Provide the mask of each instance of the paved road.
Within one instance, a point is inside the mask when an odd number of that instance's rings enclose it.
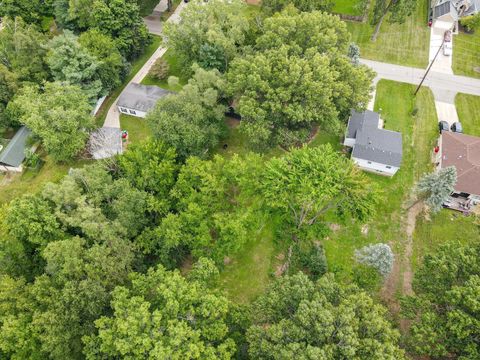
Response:
[[[436,96],[443,98],[447,97],[449,98],[456,93],[462,93],[480,96],[480,79],[473,78],[430,71],[423,85],[429,87]],[[377,78],[381,79],[385,79],[417,85],[419,84],[425,72],[424,69],[403,66],[364,59],[359,60],[374,70],[377,74]]]
[[[140,83],[145,77],[156,60],[164,55],[167,49],[161,45],[152,55],[143,66],[136,74],[129,83]],[[109,127],[120,128],[120,114],[117,106],[118,96],[117,98],[110,108],[107,114],[103,127]],[[180,20],[180,13],[187,4],[182,1],[178,6],[173,14],[168,18],[167,22],[171,22],[178,23]]]
[[[167,9],[167,0],[160,0],[156,7],[154,9],[152,13],[144,18],[143,20],[148,29],[150,33],[157,35],[161,35],[162,33],[162,26],[161,17],[162,13],[166,11]]]

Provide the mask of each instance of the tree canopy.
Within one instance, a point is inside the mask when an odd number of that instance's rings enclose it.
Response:
[[[168,145],[176,149],[177,154],[184,159],[190,156],[206,157],[208,151],[214,147],[225,130],[224,114],[227,107],[219,103],[225,87],[225,83],[217,70],[208,71],[196,66],[194,75],[178,94],[171,94],[159,100],[153,110],[148,113],[146,120],[155,135]]]
[[[339,285],[330,274],[323,276],[316,282],[312,282],[303,272],[295,275],[282,277],[276,280],[257,301],[254,305],[253,316],[254,325],[248,329],[247,336],[250,357],[256,359],[348,359],[405,359],[404,353],[398,346],[399,335],[386,318],[386,309],[376,303],[364,292],[353,286]]]
[[[295,6],[298,10],[305,12],[309,12],[317,10],[327,12],[331,11],[335,3],[333,0],[263,0],[261,4],[264,9],[268,12],[278,12],[291,5]]]
[[[161,359],[231,359],[236,351],[235,341],[229,337],[229,301],[224,297],[207,290],[202,284],[196,281],[188,281],[180,275],[178,271],[170,272],[160,266],[155,269],[151,268],[145,275],[133,273],[129,276],[132,283],[132,288],[118,287],[114,290],[112,302],[113,316],[103,316],[95,322],[99,334],[85,337],[87,359],[95,359],[99,357],[136,359],[140,358]]]
[[[480,311],[480,248],[479,244],[467,245],[460,245],[454,241],[443,246],[434,253],[425,257],[422,264],[415,273],[413,284],[415,295],[405,298],[402,305],[403,312],[412,319],[409,343],[414,353],[438,359],[448,357],[466,359],[474,359],[480,357],[480,343],[478,336],[480,329],[479,319]]]
[[[260,146],[281,144],[287,147],[306,142],[312,130],[316,125],[327,131],[339,132],[351,108],[364,108],[368,102],[373,74],[367,67],[354,65],[347,55],[350,39],[345,25],[338,17],[320,12],[300,13],[289,7],[284,11],[266,20],[263,32],[257,39],[257,51],[235,59],[232,63],[227,76],[229,92],[238,102],[238,111],[242,117],[241,127],[253,145]]]
[[[83,149],[88,136],[88,131],[94,127],[94,118],[90,115],[91,109],[89,101],[82,89],[77,86],[58,82],[44,84],[42,92],[37,86],[27,86],[8,104],[8,110],[18,116],[20,122],[28,126],[41,140],[45,148],[55,161],[66,161],[71,159]]]
[[[249,24],[243,13],[247,5],[241,0],[235,0],[227,2],[220,0],[212,0],[207,2],[199,1],[192,1],[182,13],[181,20],[178,24],[168,23],[165,27],[165,33],[167,37],[168,45],[180,58],[183,67],[189,69],[194,62],[207,69],[215,68],[223,72],[227,69],[231,61],[239,52],[246,39],[246,34],[249,28]]]
[[[376,189],[349,159],[334,151],[330,145],[324,145],[319,147],[311,148],[306,147],[293,150],[285,156],[278,158],[273,158],[265,164],[265,169],[262,174],[258,186],[263,199],[267,206],[281,211],[289,222],[298,230],[314,225],[326,212],[332,210],[344,214],[349,214],[359,218],[364,219],[373,214],[377,198]]]

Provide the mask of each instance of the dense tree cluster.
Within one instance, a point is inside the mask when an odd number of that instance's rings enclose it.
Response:
[[[238,55],[242,46],[246,41],[249,24],[243,13],[247,5],[241,0],[226,1],[220,0],[212,0],[207,2],[199,1],[193,1],[182,13],[182,18],[179,24],[166,24],[165,33],[168,39],[168,44],[180,58],[184,67],[189,68],[194,62],[207,69],[215,68],[221,71],[225,71],[234,57]]]
[[[225,82],[216,68],[208,71],[194,65],[194,75],[178,94],[171,94],[159,100],[154,108],[147,116],[146,120],[155,135],[169,145],[175,148],[178,154],[184,159],[190,156],[207,157],[209,150],[217,144],[221,135],[225,132],[225,126],[224,115],[226,107],[220,103],[225,87]]]
[[[476,244],[468,246],[453,242],[442,246],[435,254],[425,256],[423,263],[415,274],[413,285],[415,295],[404,299],[403,308],[404,313],[412,319],[412,324],[409,342],[413,351],[418,354],[437,359],[447,358],[470,359],[480,358],[480,343],[478,336],[480,329],[479,319],[480,313],[480,246]]]
[[[0,130],[24,124],[30,126],[34,134],[41,139],[46,150],[58,161],[69,160],[83,148],[88,130],[92,129],[92,123],[85,120],[98,98],[108,94],[119,85],[128,72],[129,66],[128,62],[141,54],[151,38],[140,16],[136,2],[128,0],[88,0],[74,1],[64,0],[23,2],[25,1],[0,1],[0,16],[5,16],[2,20],[3,29],[0,33]],[[75,102],[68,103],[58,112],[46,114],[46,109],[58,107],[60,100],[48,93],[55,92],[60,96],[60,84],[78,87],[87,98],[88,104],[84,107],[83,96],[78,94],[79,107]],[[55,25],[64,30],[57,33],[53,24],[47,29],[38,27],[42,19],[46,21],[55,16]],[[66,138],[72,138],[72,143],[61,157],[54,148],[66,143]],[[54,125],[50,130],[44,126],[54,118],[60,119],[63,115],[66,119],[64,124],[53,121]],[[35,83],[38,89],[35,95],[33,89]],[[72,93],[71,88],[67,87],[65,92]],[[38,108],[40,98],[43,109]],[[33,113],[27,117],[21,114]],[[41,118],[32,120],[38,114]],[[32,121],[37,125],[31,127]],[[49,85],[54,81],[57,85]]]
[[[242,117],[242,127],[251,141],[258,146],[269,144],[282,144],[286,147],[303,143],[307,140],[313,128],[319,126],[326,130],[339,132],[351,108],[363,108],[368,103],[371,83],[374,75],[366,67],[355,65],[347,55],[350,38],[345,25],[338,17],[317,11],[306,13],[299,12],[293,8],[289,8],[265,20],[260,35],[256,40],[255,52],[235,59],[227,76],[230,93],[238,100],[238,110]]]
[[[390,323],[385,319],[386,309],[376,303],[365,293],[352,286],[341,286],[335,282],[332,275],[327,275],[314,282],[301,272],[296,275],[284,277],[273,283],[254,305],[254,325],[248,329],[249,356],[253,359],[386,359],[396,360],[405,358],[403,351],[398,348],[399,333],[391,327]]]

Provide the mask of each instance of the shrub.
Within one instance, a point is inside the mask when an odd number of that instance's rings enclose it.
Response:
[[[152,67],[150,71],[151,76],[159,80],[166,80],[169,74],[169,63],[162,58],[158,58]]]
[[[460,20],[462,26],[463,25],[468,31],[472,32],[480,28],[480,13],[477,13],[477,14],[465,17]]]
[[[374,244],[366,246],[359,250],[355,250],[355,257],[356,261],[362,264],[371,266],[375,268],[381,275],[386,276],[391,272],[393,265],[394,259],[394,255],[390,247],[386,244],[379,243],[381,244]]]

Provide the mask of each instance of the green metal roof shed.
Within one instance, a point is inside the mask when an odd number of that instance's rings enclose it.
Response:
[[[11,140],[8,144],[0,153],[0,165],[12,167],[19,167],[25,159],[25,151],[27,147],[27,140],[31,133],[31,131],[24,126],[19,129]]]

